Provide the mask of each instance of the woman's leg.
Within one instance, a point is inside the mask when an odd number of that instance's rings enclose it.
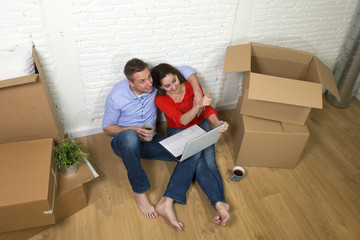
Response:
[[[210,170],[205,159],[204,158],[204,154],[202,154],[198,162],[195,175],[198,182],[200,186],[209,199],[211,203],[217,211],[215,216],[213,219],[214,223],[221,226],[225,226],[228,221],[230,220],[230,216],[228,212],[229,210],[229,205],[225,201],[224,195],[220,188],[215,176]]]
[[[211,202],[211,203],[217,211],[215,216],[213,220],[216,224],[223,226],[230,220],[229,209],[229,205],[225,201],[224,190],[223,185],[223,181],[216,162],[215,151],[215,146],[213,145],[201,151],[201,156],[198,162],[196,173],[196,179],[203,190]],[[208,121],[205,119],[200,125],[204,130],[209,131],[212,129]]]
[[[215,145],[212,145],[202,151],[202,156],[205,161],[208,168],[207,170],[212,173],[213,177],[215,178],[218,185],[218,188],[221,194],[222,201],[225,202],[224,189],[223,184],[223,180],[217,165],[216,158],[215,149]],[[209,123],[206,118],[199,126],[203,128],[204,130],[208,132],[208,131],[212,130],[210,123]],[[198,172],[198,169],[200,165],[199,164],[197,170]],[[199,163],[200,164],[200,160]]]
[[[178,163],[177,164],[172,174],[170,179],[166,190],[162,198],[156,206],[155,209],[157,213],[167,218],[173,226],[175,226],[179,230],[183,230],[183,224],[177,220],[172,206],[174,201],[182,204],[186,204],[186,193],[191,184],[195,171],[200,154],[198,153],[186,160]],[[182,130],[183,129],[173,129],[168,132],[168,136],[170,136]]]

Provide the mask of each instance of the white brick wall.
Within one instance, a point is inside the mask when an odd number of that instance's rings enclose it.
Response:
[[[205,0],[193,2],[187,1],[183,3],[165,0],[159,1],[139,1],[131,2],[102,1],[89,1],[87,5],[74,1],[72,7],[72,12],[75,17],[74,29],[77,47],[79,51],[79,61],[84,89],[85,100],[94,124],[100,125],[103,115],[103,107],[106,95],[113,85],[123,77],[122,71],[124,64],[133,57],[139,57],[154,65],[161,62],[168,62],[175,65],[189,64],[199,71],[199,75],[202,81],[205,91],[212,90],[218,100],[221,92],[219,77],[221,79],[221,65],[217,64],[221,59],[223,52],[231,37],[237,1],[212,1],[211,4]]]
[[[315,54],[327,65],[332,69],[335,64],[345,40],[346,35],[349,29],[351,21],[354,17],[355,11],[359,2],[355,0],[346,0],[338,1],[328,0],[306,1],[290,1],[286,0],[270,1],[254,0],[254,7],[252,12],[251,29],[248,37],[254,41],[311,52]]]
[[[237,99],[238,79],[222,73],[225,46],[246,41],[251,41],[275,45],[313,52],[330,67],[334,67],[359,4],[357,0],[305,0],[301,1],[289,0],[255,0],[243,1],[199,0],[195,1],[147,0],[124,1],[110,0],[65,0],[61,1],[19,0],[6,1],[0,0],[0,51],[12,48],[17,44],[30,39],[35,44],[55,102],[66,130],[77,136],[98,132],[100,129],[106,95],[115,83],[124,78],[122,71],[124,64],[133,57],[138,57],[153,65],[163,62],[179,65],[189,64],[197,70],[205,92],[212,91],[217,106],[224,109],[233,106]]]
[[[62,111],[61,106],[62,89],[56,77],[56,68],[58,68],[57,62],[52,49],[51,37],[46,27],[46,23],[43,12],[43,4],[39,1],[12,1],[0,0],[0,54],[4,51],[12,50],[23,43],[31,41],[36,45],[37,53],[40,61],[41,61],[43,70],[46,78],[53,98],[56,103],[60,116],[63,120],[66,119],[66,114]]]

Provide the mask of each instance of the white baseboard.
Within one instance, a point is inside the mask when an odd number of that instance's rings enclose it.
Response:
[[[81,130],[70,132],[69,131],[69,135],[75,138],[83,137],[92,135],[96,134],[103,133],[103,131],[101,127],[97,128],[92,128]]]
[[[103,131],[101,127],[97,128],[92,128],[80,130],[72,131],[74,132],[69,132],[69,135],[75,138],[83,137],[101,133],[103,133]],[[237,102],[233,102],[235,103],[230,103],[218,106],[216,106],[216,111],[221,112],[219,111],[224,111],[228,110],[235,109],[237,105]],[[158,121],[166,121],[165,117],[162,115]]]
[[[229,110],[236,109],[237,105],[237,102],[232,102],[234,103],[228,103],[223,105],[217,106],[216,107],[216,111],[221,112],[219,111],[224,111]]]
[[[360,99],[360,92],[355,92],[355,95],[354,95],[359,101]]]

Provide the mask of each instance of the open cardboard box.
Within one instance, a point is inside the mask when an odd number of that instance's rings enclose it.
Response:
[[[223,71],[226,73],[233,72],[245,72],[243,83],[243,95],[245,95],[242,104],[241,113],[246,115],[303,125],[304,125],[312,107],[313,108],[322,108],[322,85],[340,100],[338,90],[331,70],[317,58],[310,53],[284,48],[254,43],[250,43],[242,45],[230,46],[226,49],[225,63]]]
[[[233,149],[234,149],[235,163],[242,166],[266,167],[289,168],[294,168],[297,164],[310,134],[306,125],[298,125],[264,119],[240,114],[240,108],[241,102],[240,100],[234,116],[237,123],[232,125]]]
[[[53,140],[49,138],[47,139],[0,144],[0,187],[1,191],[0,204],[0,232],[4,232],[45,225],[54,224],[56,220],[54,211],[54,207],[57,185],[57,169],[54,162],[53,145]]]
[[[74,176],[70,177],[64,175],[60,173],[58,179],[58,191],[57,195],[55,199],[55,214],[57,223],[66,218],[86,207],[87,205],[92,203],[96,201],[100,196],[100,195],[96,187],[92,185],[92,180],[99,176],[88,161],[85,163],[80,164],[78,173]],[[0,239],[5,240],[12,240],[27,239],[45,230],[51,226],[46,226],[37,227],[15,231],[0,233]]]
[[[49,138],[53,138],[56,142],[63,138],[63,128],[58,115],[57,111],[50,94],[49,89],[34,47],[32,54],[35,64],[36,70],[36,74],[0,81],[0,133],[0,143],[4,143]]]

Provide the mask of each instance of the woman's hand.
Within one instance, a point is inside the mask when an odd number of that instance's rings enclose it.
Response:
[[[194,92],[194,97],[193,104],[196,108],[197,105],[196,104],[202,100],[203,96],[201,91],[195,91],[193,88]],[[205,109],[206,108],[202,107],[198,110],[197,115],[198,116],[200,116],[201,112],[205,110]]]
[[[207,106],[208,106],[215,100],[209,96],[213,93],[211,92],[209,93],[201,98],[200,101],[199,100],[196,104],[196,107],[200,109],[201,108]]]
[[[224,123],[226,124],[219,130],[221,133],[222,133],[228,130],[229,124],[227,122],[220,120],[215,124],[215,127],[217,127]]]

